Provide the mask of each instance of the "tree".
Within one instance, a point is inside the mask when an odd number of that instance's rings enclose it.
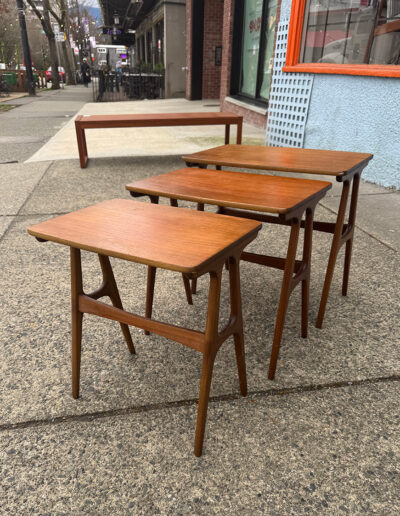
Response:
[[[21,64],[21,40],[16,9],[15,10],[3,13],[0,18],[0,62],[5,63],[7,68],[14,68],[20,64]]]
[[[56,45],[55,35],[50,19],[50,0],[43,0],[43,10],[42,12],[38,10],[34,0],[26,0],[40,21],[43,29],[45,33],[49,45],[50,59],[52,70],[52,89],[60,89],[58,67],[59,69],[59,64]]]
[[[71,63],[72,51],[70,44],[69,35],[69,28],[70,24],[69,19],[69,13],[66,0],[55,0],[55,4],[59,9],[53,9],[50,5],[50,12],[59,25],[61,33],[64,33],[66,37],[61,44],[64,60],[64,65],[66,70],[67,76],[67,84],[74,85],[76,84],[76,77]]]

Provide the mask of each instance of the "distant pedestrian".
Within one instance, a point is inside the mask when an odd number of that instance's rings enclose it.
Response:
[[[87,58],[83,58],[83,61],[81,67],[82,80],[84,84],[85,87],[88,87],[88,83],[91,81],[90,72],[90,68],[87,62]]]

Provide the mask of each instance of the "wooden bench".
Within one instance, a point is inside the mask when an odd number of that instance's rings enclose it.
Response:
[[[85,129],[114,128],[137,127],[156,127],[179,126],[225,125],[225,144],[229,144],[230,136],[230,125],[237,125],[237,144],[241,144],[242,136],[242,127],[243,117],[229,112],[204,112],[202,113],[171,113],[139,114],[92,115],[79,115],[75,120],[75,124],[80,161],[81,168],[86,168],[88,161],[88,154],[85,133]]]

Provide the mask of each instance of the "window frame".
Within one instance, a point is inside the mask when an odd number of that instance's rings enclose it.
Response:
[[[353,75],[387,77],[400,77],[400,65],[372,64],[343,64],[321,63],[299,63],[305,11],[307,0],[293,0],[291,10],[287,48],[286,62],[282,69],[285,72],[312,73]]]
[[[243,48],[243,25],[244,5],[243,1],[235,2],[233,28],[232,51],[232,56],[238,56],[238,58],[232,59],[230,87],[230,96],[235,99],[239,100],[258,107],[264,108],[268,106],[269,100],[259,96],[253,96],[240,92],[241,71],[241,67]],[[262,72],[265,56],[266,38],[263,37],[266,26],[265,13],[269,0],[263,0],[261,19],[259,53],[257,68],[256,87],[256,95],[260,93],[262,82]],[[275,40],[277,25],[275,29],[274,40]]]

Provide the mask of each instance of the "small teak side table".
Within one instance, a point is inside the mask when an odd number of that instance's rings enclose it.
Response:
[[[302,302],[301,331],[302,337],[306,337],[308,330],[308,311],[313,222],[314,207],[332,186],[330,182],[227,171],[208,170],[196,168],[185,168],[132,183],[126,186],[132,196],[149,195],[152,202],[157,204],[159,196],[170,198],[175,205],[178,199],[219,206],[219,213],[262,221],[279,220],[291,226],[291,230],[286,257],[282,258],[246,252],[242,252],[241,259],[251,262],[283,270],[284,272],[277,315],[268,375],[269,379],[274,379],[287,308],[291,292],[300,281],[302,285]],[[302,260],[296,260],[296,254],[301,221],[305,213],[305,231]],[[150,281],[147,309],[146,316],[151,317],[151,298],[154,284]]]
[[[342,245],[346,244],[342,286],[342,295],[347,296],[358,195],[361,173],[373,157],[372,154],[364,153],[311,149],[307,149],[230,144],[213,148],[181,157],[188,166],[195,166],[206,167],[214,164],[219,171],[223,165],[227,167],[256,169],[260,170],[325,175],[333,177],[343,185],[336,223],[317,221],[312,222],[315,230],[333,234],[331,248],[319,309],[316,326],[322,328],[323,321],[337,256]],[[345,219],[351,184],[351,197],[347,224]],[[270,222],[283,222],[270,220]]]
[[[128,325],[132,325],[178,342],[203,353],[203,360],[194,451],[196,456],[201,456],[213,366],[216,354],[225,340],[232,336],[234,340],[241,393],[245,396],[247,389],[239,272],[240,255],[247,244],[254,240],[262,225],[258,222],[213,214],[116,199],[61,216],[30,227],[27,231],[41,241],[52,241],[69,246],[71,254],[72,332],[72,392],[74,399],[79,397],[82,325],[83,315],[88,313],[119,322],[130,353],[136,353]],[[123,308],[108,256],[183,273],[192,278],[208,273],[210,277],[210,283],[206,329],[202,332],[180,327],[126,312]],[[89,294],[84,293],[81,264],[81,249],[98,254],[103,278],[103,282],[99,289]],[[231,314],[226,327],[219,333],[218,327],[222,268],[229,260]],[[113,307],[97,300],[105,295],[111,299]]]

